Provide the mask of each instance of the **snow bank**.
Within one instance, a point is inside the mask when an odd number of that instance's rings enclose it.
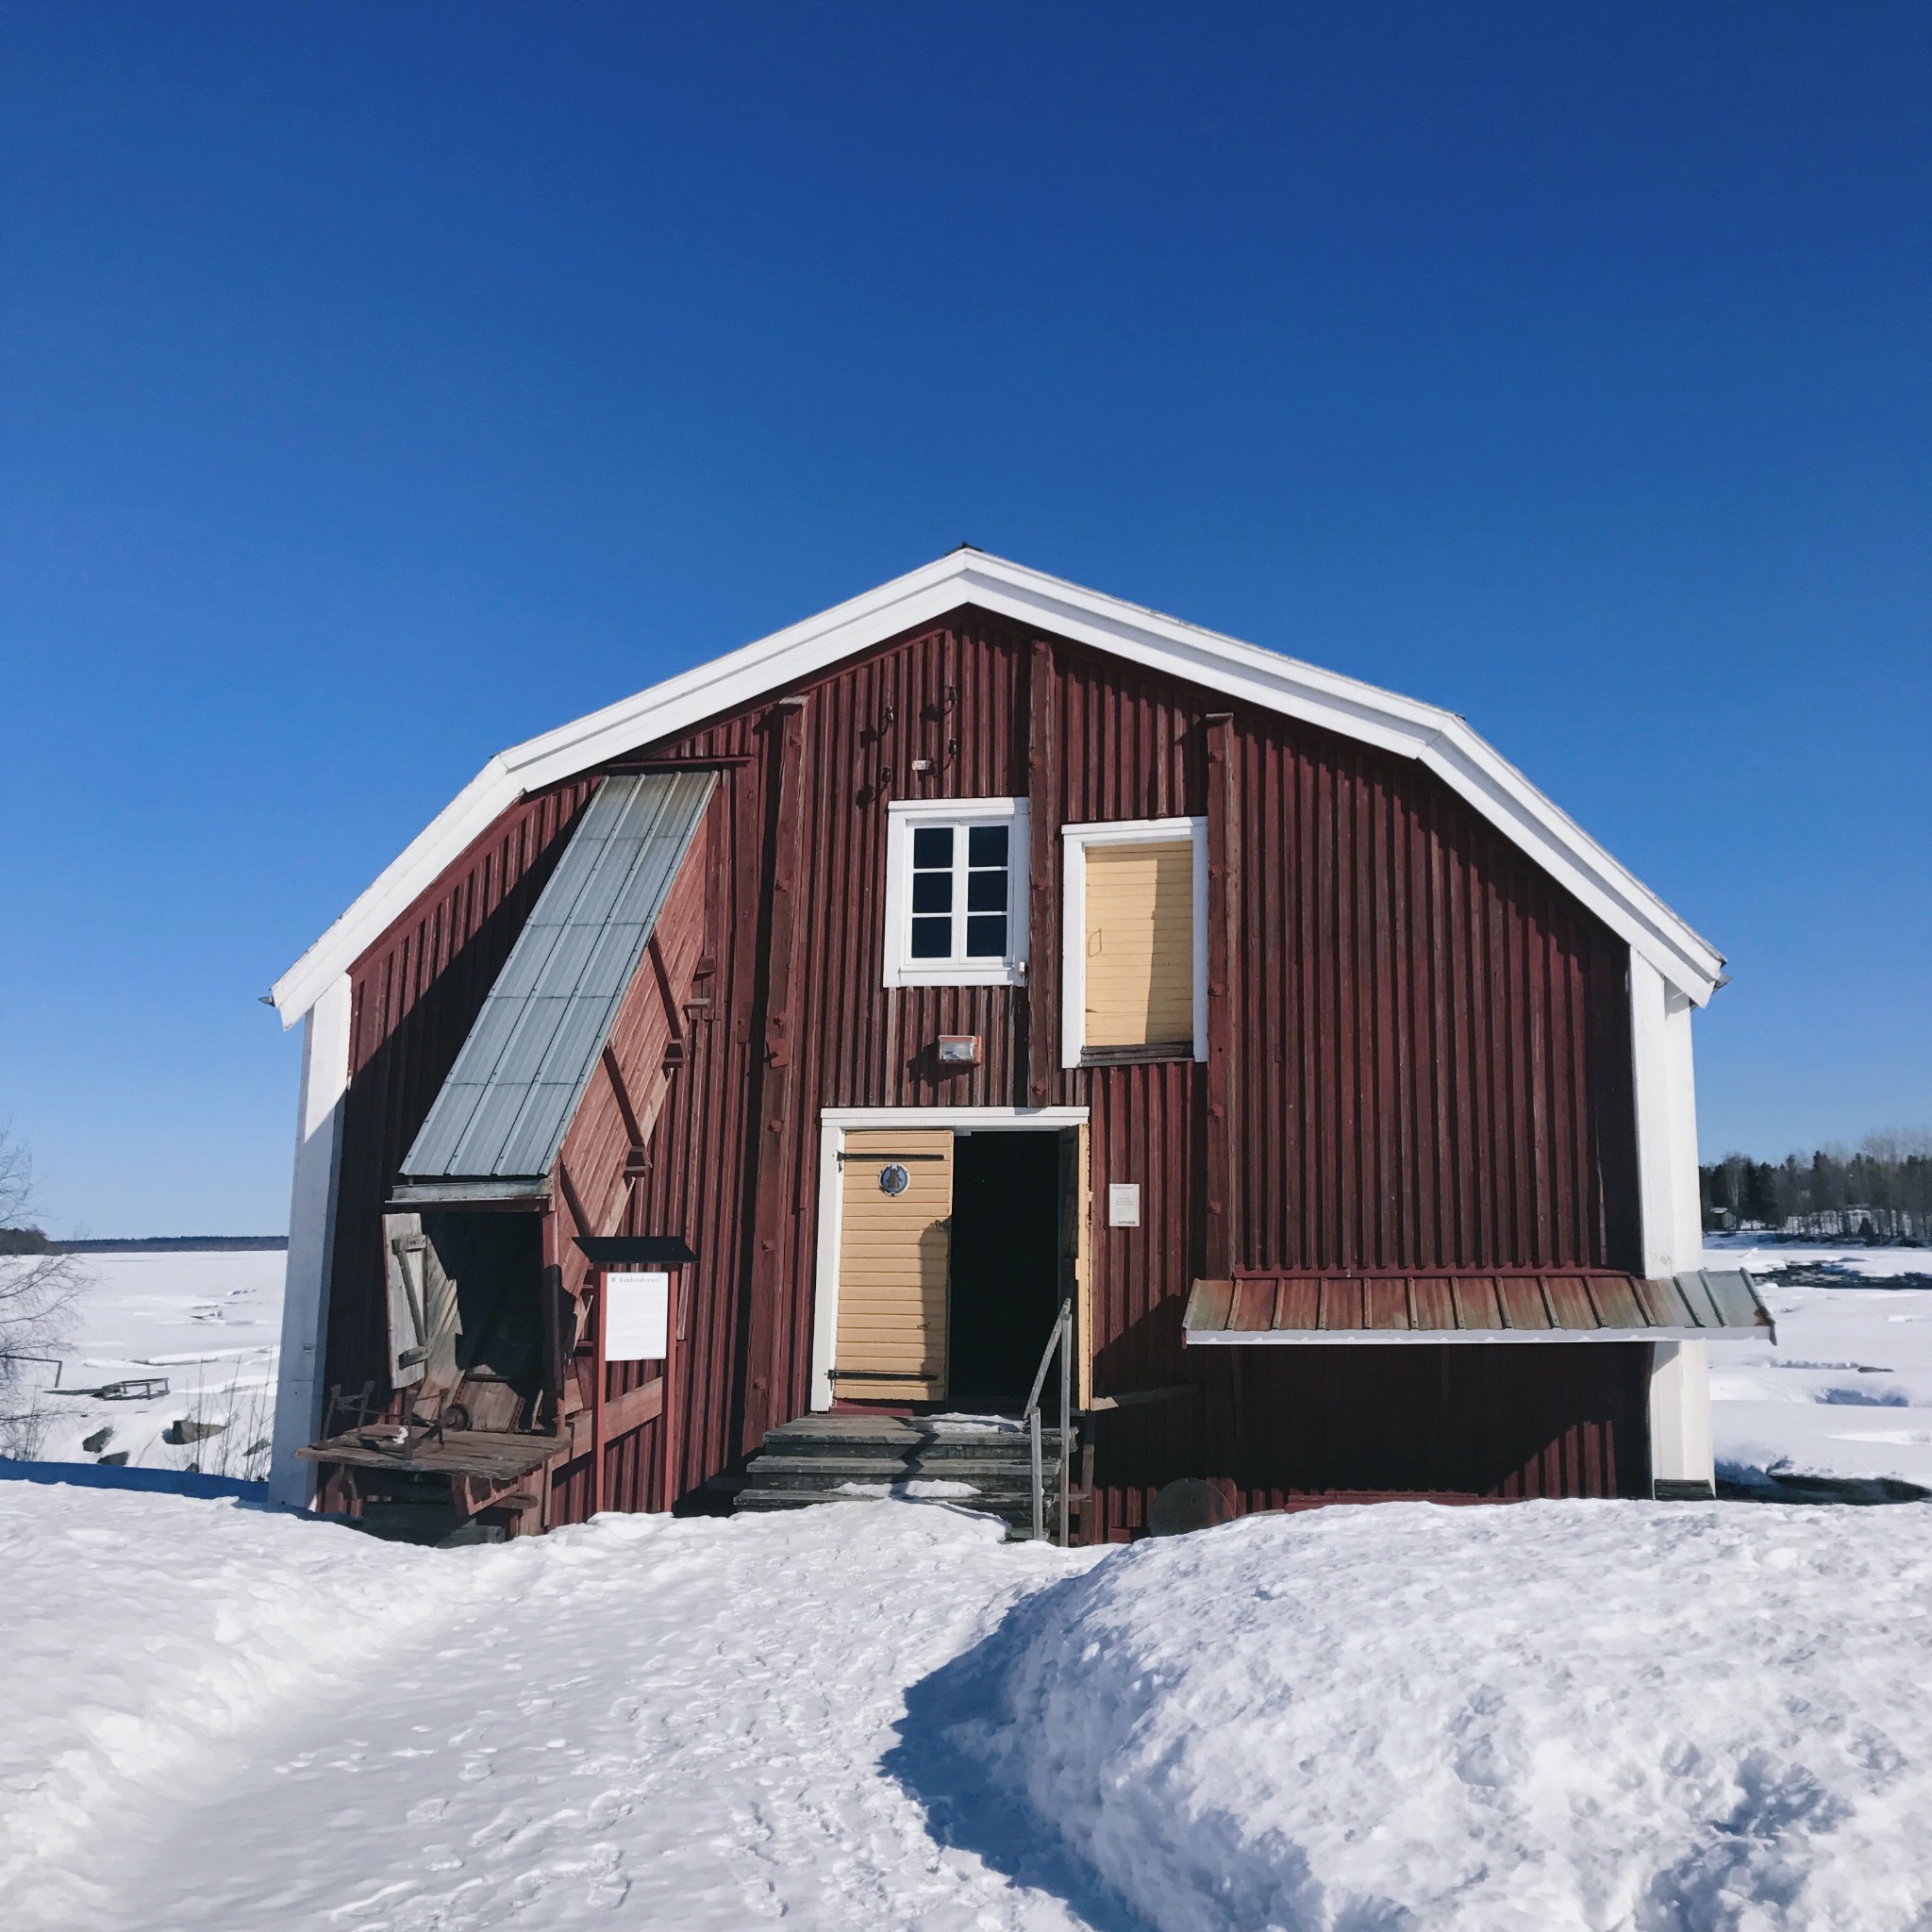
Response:
[[[1031,1600],[969,1668],[991,1674],[993,1715],[954,1734],[1000,1780],[1011,1780],[1116,1891],[1162,1932],[1307,1927],[1555,1932],[1555,1928],[1900,1928],[1932,1924],[1932,1516],[1924,1507],[1826,1510],[1756,1507],[1533,1504],[1500,1509],[1397,1505],[1249,1519],[1209,1533],[1137,1546]]]

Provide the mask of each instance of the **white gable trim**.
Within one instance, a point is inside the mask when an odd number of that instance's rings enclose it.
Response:
[[[290,1026],[445,867],[519,797],[779,691],[841,659],[967,604],[1423,762],[1616,931],[1674,988],[1701,1007],[1719,984],[1724,958],[1456,714],[1195,626],[980,552],[963,548],[845,603],[496,756],[277,982],[271,996]]]

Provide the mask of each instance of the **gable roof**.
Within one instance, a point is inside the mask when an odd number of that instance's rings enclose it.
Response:
[[[287,1026],[305,1014],[329,985],[495,817],[518,799],[654,741],[669,737],[968,605],[1421,761],[1576,896],[1680,991],[1702,1006],[1722,980],[1723,957],[1454,713],[1202,628],[971,548],[964,547],[857,597],[495,756],[279,980],[270,995]]]

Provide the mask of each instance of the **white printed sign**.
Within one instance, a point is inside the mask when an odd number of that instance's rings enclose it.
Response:
[[[605,1277],[605,1357],[608,1361],[662,1360],[668,1354],[670,1276],[665,1273],[611,1273]]]
[[[1137,1227],[1141,1225],[1141,1190],[1139,1184],[1113,1183],[1108,1186],[1108,1225],[1115,1227]]]

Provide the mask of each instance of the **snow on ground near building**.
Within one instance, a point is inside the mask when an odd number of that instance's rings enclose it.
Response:
[[[1457,1509],[1408,1504],[1257,1518],[1188,1538],[1088,1554],[998,1542],[994,1524],[939,1505],[882,1502],[732,1522],[610,1517],[543,1540],[440,1553],[385,1544],[341,1527],[227,1505],[15,1483],[0,1486],[0,1580],[10,1638],[0,1663],[0,1878],[9,1927],[116,1932],[204,1928],[737,1927],[781,1918],[810,1928],[1164,1932],[1769,1928],[1871,1932],[1932,1924],[1931,1552],[1926,1505],[1875,1509],[1578,1503]]]
[[[1720,1473],[1746,1476],[1753,1471],[1869,1479],[1890,1477],[1932,1490],[1932,1249],[1771,1247],[1726,1240],[1707,1248],[1707,1266],[1751,1270],[1776,1322],[1777,1344],[1724,1341],[1709,1344],[1713,1430]],[[1783,1269],[1812,1278],[1795,1283],[1779,1278]]]
[[[42,1460],[91,1461],[125,1454],[129,1466],[200,1471],[247,1479],[265,1478],[272,1425],[286,1257],[281,1251],[148,1251],[74,1256],[80,1277],[74,1337],[61,1363],[61,1389],[92,1388],[154,1377],[167,1381],[168,1394],[143,1400],[104,1400],[94,1396],[42,1393],[42,1406],[50,1420],[38,1450]],[[52,1370],[35,1376],[42,1392],[52,1387]]]
[[[970,1725],[967,1740],[991,1772],[1021,1783],[1034,1806],[1162,1932],[1268,1926],[1544,1932],[1572,1927],[1900,1928],[1932,1924],[1932,1709],[1922,1690],[1932,1657],[1932,1545],[1925,1506],[1863,1510],[1713,1505],[1533,1504],[1499,1510],[1402,1505],[1253,1518],[1207,1535],[1139,1544],[1024,1607],[989,1649],[914,1699],[995,1713]]]

